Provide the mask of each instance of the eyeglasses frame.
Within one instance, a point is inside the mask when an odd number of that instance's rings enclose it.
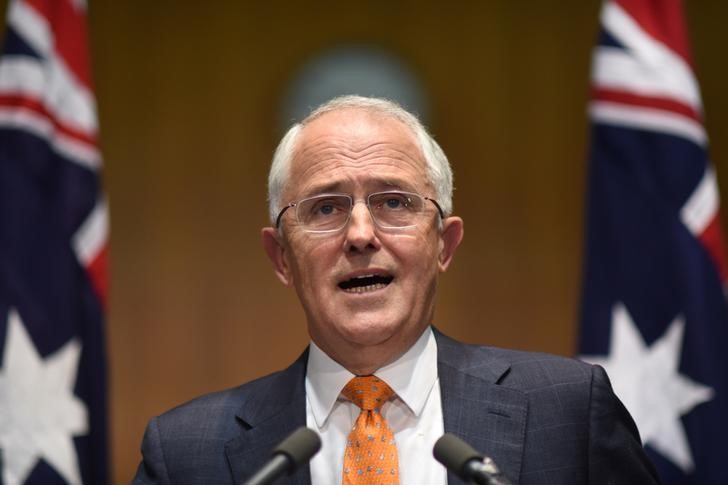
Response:
[[[303,202],[316,198],[330,196],[342,196],[347,197],[350,201],[350,208],[346,220],[343,225],[339,228],[331,230],[316,230],[304,229],[304,231],[311,233],[316,233],[320,234],[337,232],[343,229],[347,225],[351,218],[351,214],[357,201],[354,197],[348,194],[334,193],[325,193],[301,199],[297,201],[289,203],[280,210],[275,222],[275,228],[279,230],[281,221],[283,215],[288,209],[299,206]],[[414,226],[382,226],[377,222],[377,218],[373,214],[369,201],[372,196],[389,193],[409,195],[415,195],[425,200],[430,201],[434,204],[442,221],[445,219],[445,215],[439,203],[433,198],[412,192],[391,190],[392,191],[383,191],[371,193],[366,196],[364,200],[373,222],[379,227],[387,229],[402,229]]]

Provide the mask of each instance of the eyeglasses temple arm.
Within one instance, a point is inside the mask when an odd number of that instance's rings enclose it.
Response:
[[[438,202],[434,199],[428,197],[424,197],[425,199],[430,201],[434,204],[438,211],[441,218],[442,219],[446,218],[445,217],[445,215],[441,207]]]
[[[295,203],[290,203],[281,210],[278,215],[276,219],[275,224],[277,230],[280,226],[280,222],[283,215],[289,208],[293,207],[297,204]],[[439,205],[438,208],[439,210]]]

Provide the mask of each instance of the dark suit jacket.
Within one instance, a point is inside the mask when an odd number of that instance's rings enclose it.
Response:
[[[435,331],[438,348],[438,370],[441,389],[445,431],[459,436],[479,451],[492,457],[500,468],[515,484],[657,484],[656,474],[643,452],[637,430],[629,414],[614,394],[603,368],[556,356],[461,344]],[[293,430],[306,424],[304,386],[307,356],[306,351],[289,368],[232,389],[200,397],[151,420],[147,428],[142,445],[143,459],[133,483],[210,484],[240,483],[251,476],[270,456],[270,451]],[[310,469],[306,465],[289,477],[287,483],[310,484]],[[449,474],[449,484],[461,483],[456,477]]]

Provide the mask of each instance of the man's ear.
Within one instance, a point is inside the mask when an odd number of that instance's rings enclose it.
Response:
[[[459,217],[452,216],[442,220],[443,227],[440,236],[440,245],[438,258],[439,268],[441,272],[446,271],[454,255],[457,248],[460,244],[464,235],[464,231],[463,220]]]
[[[264,249],[272,264],[275,272],[278,278],[284,285],[289,286],[293,283],[290,270],[285,253],[285,247],[280,239],[280,235],[278,229],[271,227],[264,227],[261,232],[261,236]]]

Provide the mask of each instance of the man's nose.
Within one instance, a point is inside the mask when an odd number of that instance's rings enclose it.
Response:
[[[354,202],[351,212],[350,219],[346,228],[346,242],[347,248],[361,251],[367,248],[374,248],[378,247],[375,224],[367,205],[365,201]]]

